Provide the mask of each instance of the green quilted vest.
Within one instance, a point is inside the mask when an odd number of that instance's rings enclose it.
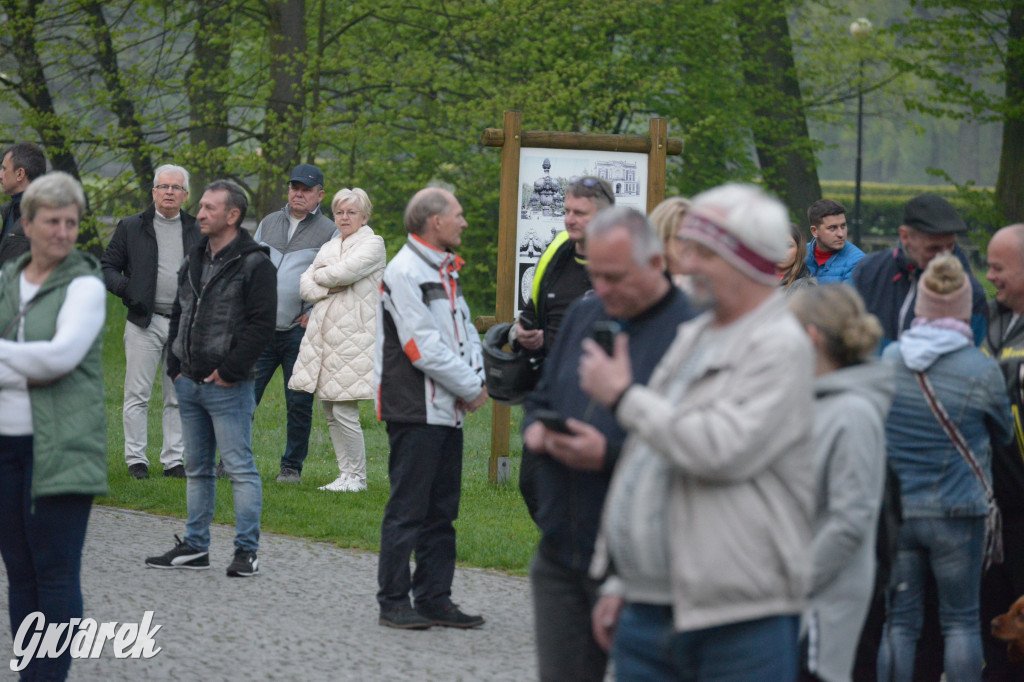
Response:
[[[68,374],[46,385],[29,387],[33,424],[33,473],[31,498],[64,494],[107,495],[105,397],[103,380],[101,331],[81,363]],[[65,298],[68,284],[76,277],[91,275],[102,278],[99,262],[90,255],[74,250],[49,276],[33,299],[34,303],[24,317],[24,341],[51,340],[55,333],[56,319]],[[18,324],[10,324],[19,312],[20,274],[31,258],[29,253],[5,265],[0,276],[0,332],[6,331],[5,339],[16,340]]]

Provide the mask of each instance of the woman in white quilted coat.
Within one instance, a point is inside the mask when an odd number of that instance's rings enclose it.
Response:
[[[379,288],[386,262],[385,241],[367,225],[372,206],[363,189],[338,190],[331,203],[339,234],[323,245],[311,265],[300,278],[300,296],[314,304],[289,385],[290,389],[314,393],[321,401],[340,470],[336,480],[320,488],[327,491],[358,492],[366,489],[365,445],[359,419],[358,400],[373,398],[374,349]]]

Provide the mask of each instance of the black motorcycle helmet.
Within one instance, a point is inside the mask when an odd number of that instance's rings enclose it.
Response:
[[[521,348],[511,352],[502,349],[508,342],[508,335],[512,325],[508,323],[501,323],[491,327],[485,334],[483,342],[483,354],[485,373],[485,381],[488,393],[491,398],[504,404],[515,405],[521,404],[529,391],[533,389],[539,379],[543,360],[542,356],[532,354]]]

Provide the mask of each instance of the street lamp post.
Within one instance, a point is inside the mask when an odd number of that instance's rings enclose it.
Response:
[[[855,190],[853,220],[850,231],[851,241],[860,246],[862,229],[861,214],[862,153],[863,135],[863,83],[864,63],[863,50],[859,50],[860,54],[857,86],[858,92],[857,121],[857,140],[855,178]],[[866,39],[870,34],[873,25],[867,18],[860,18],[851,23],[849,29],[852,36],[858,41]]]

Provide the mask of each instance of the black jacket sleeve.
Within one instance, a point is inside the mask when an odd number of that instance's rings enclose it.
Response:
[[[125,293],[128,283],[128,279],[124,274],[128,266],[128,256],[127,233],[124,220],[120,220],[117,225],[114,233],[105,251],[100,260],[105,284],[108,291],[124,300]],[[124,301],[127,306],[129,301]]]
[[[173,379],[181,372],[181,360],[175,356],[172,350],[173,343],[176,338],[180,326],[181,308],[179,297],[176,294],[172,309],[169,324],[168,337],[165,349],[165,373]],[[178,291],[188,276],[189,257],[187,254],[178,272]]]

